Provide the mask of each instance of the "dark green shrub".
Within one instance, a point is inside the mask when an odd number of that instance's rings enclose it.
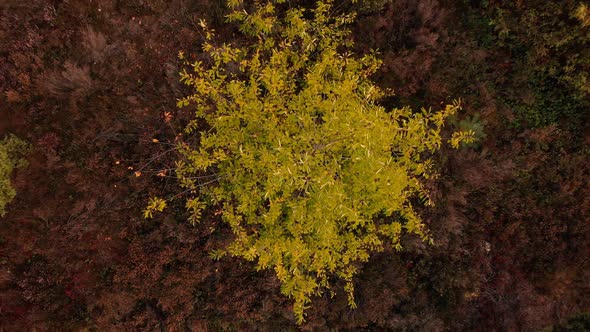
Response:
[[[462,120],[458,120],[456,116],[451,116],[448,121],[450,125],[457,129],[461,131],[473,133],[473,142],[467,143],[466,142],[465,146],[477,147],[487,136],[484,129],[485,129],[484,124],[477,113],[472,116],[468,116]]]
[[[515,83],[520,86],[522,94],[507,97],[507,101],[523,121],[532,127],[539,127],[558,122],[567,122],[575,128],[580,127],[589,114],[590,105],[588,101],[590,96],[590,26],[588,22],[588,10],[584,4],[573,0],[559,1],[502,2],[493,5],[492,23],[497,33],[497,43],[509,49],[515,61],[514,66]]]
[[[546,329],[546,332],[581,332],[590,330],[590,312],[585,312],[572,317],[562,324],[557,325],[553,327]]]

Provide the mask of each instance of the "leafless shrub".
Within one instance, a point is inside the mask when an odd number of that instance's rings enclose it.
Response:
[[[43,90],[51,95],[60,98],[72,97],[74,98],[87,96],[91,91],[93,86],[93,82],[90,76],[90,71],[88,66],[84,66],[80,67],[71,61],[66,61],[64,65],[64,71],[55,71],[49,74],[47,78],[41,82]]]
[[[45,6],[43,9],[43,18],[46,22],[50,22],[54,20],[57,16],[57,11],[55,7],[51,5],[49,6]]]
[[[0,9],[2,10],[15,9],[27,9],[31,10],[40,8],[42,6],[38,2],[32,1],[10,0],[0,0]]]
[[[393,87],[397,94],[401,96],[410,96],[426,86],[431,76],[436,61],[445,50],[445,46],[448,41],[446,23],[449,17],[449,11],[441,6],[439,0],[398,0],[390,2],[382,2],[385,10],[377,16],[368,16],[358,23],[357,27],[359,35],[373,36],[359,44],[367,43],[368,47],[381,50],[383,62],[380,74],[384,76],[384,83]],[[439,82],[432,87],[445,91],[446,87]]]
[[[88,53],[87,53],[91,60],[95,63],[101,63],[104,59],[109,49],[106,37],[102,33],[95,31],[92,27],[88,27],[83,33],[83,37],[82,44]]]

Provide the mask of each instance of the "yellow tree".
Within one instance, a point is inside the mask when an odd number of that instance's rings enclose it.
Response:
[[[11,175],[14,169],[25,165],[26,161],[22,157],[28,148],[27,144],[13,135],[9,135],[0,140],[0,217],[4,216],[6,212],[5,209],[7,204],[10,203],[17,193],[12,186],[10,180]]]
[[[440,131],[445,119],[459,108],[457,104],[449,105],[439,112],[424,111],[414,112],[408,108],[386,110],[376,102],[386,94],[369,79],[381,63],[373,53],[357,57],[346,50],[352,45],[345,25],[353,21],[354,15],[333,15],[331,1],[319,1],[314,10],[286,9],[279,14],[276,7],[281,1],[258,2],[247,10],[242,1],[227,1],[231,11],[227,19],[238,24],[247,41],[243,46],[214,45],[214,32],[201,22],[206,38],[202,48],[209,60],[189,62],[179,53],[186,66],[181,75],[181,81],[194,89],[194,93],[178,101],[178,106],[195,110],[194,118],[186,128],[187,137],[193,135],[197,144],[181,143],[178,147],[182,157],[177,163],[177,175],[186,191],[196,193],[185,205],[191,213],[191,222],[197,222],[204,206],[217,206],[224,221],[231,226],[235,238],[229,246],[213,253],[216,259],[228,254],[256,262],[258,269],[273,269],[281,283],[281,291],[294,301],[294,312],[300,324],[312,297],[329,288],[332,277],[344,278],[350,306],[354,307],[353,280],[360,262],[367,261],[371,252],[383,250],[385,240],[400,250],[400,235],[404,232],[418,235],[426,241],[431,241],[427,231],[409,201],[415,195],[427,201],[427,194],[420,180],[432,176],[432,162],[426,155],[441,147]],[[146,211],[146,216],[166,205],[155,197]],[[454,133],[451,144],[457,146],[461,140],[469,139],[469,133]]]

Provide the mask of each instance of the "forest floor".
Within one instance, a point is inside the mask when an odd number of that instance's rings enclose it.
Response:
[[[278,282],[272,272],[255,272],[252,264],[233,259],[211,260],[207,252],[227,239],[227,232],[212,215],[195,228],[185,221],[181,210],[146,220],[141,215],[150,194],[172,193],[177,188],[170,174],[157,175],[174,163],[171,147],[187,116],[175,107],[176,99],[187,93],[178,81],[178,51],[200,52],[197,20],[204,17],[226,38],[236,31],[222,27],[224,8],[217,1],[155,0],[0,0],[0,137],[10,132],[32,144],[28,167],[17,171],[12,181],[18,193],[0,222],[0,331],[34,330],[298,330],[287,299],[280,294]],[[436,206],[421,211],[436,240],[431,247],[405,238],[404,251],[379,253],[366,263],[356,281],[358,309],[350,310],[342,290],[333,298],[326,296],[315,299],[303,329],[382,330],[539,330],[590,310],[590,148],[590,128],[587,114],[580,123],[553,121],[536,127],[521,121],[510,100],[527,100],[531,92],[516,83],[522,73],[513,53],[496,41],[485,8],[462,1],[424,0],[399,0],[376,12],[362,13],[352,29],[358,53],[377,48],[385,64],[374,79],[379,85],[394,89],[397,97],[385,102],[391,106],[436,107],[461,97],[465,110],[451,123],[451,127],[476,129],[478,143],[458,150],[444,149],[436,156],[442,177],[430,185]]]

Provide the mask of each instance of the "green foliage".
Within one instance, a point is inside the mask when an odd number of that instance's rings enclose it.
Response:
[[[481,1],[474,5],[471,0],[462,0],[465,6],[462,11],[462,15],[460,17],[463,25],[467,27],[479,46],[486,49],[492,47],[496,39],[496,34],[488,16],[482,15],[481,11],[486,9],[490,4],[486,1]]]
[[[161,212],[166,208],[167,204],[166,200],[156,197],[151,197],[146,208],[143,213],[144,218],[147,219],[152,218],[154,212]]]
[[[11,174],[15,169],[26,165],[26,160],[22,158],[28,149],[28,144],[13,135],[9,135],[0,140],[0,217],[4,216],[6,212],[5,209],[7,204],[10,203],[17,193],[12,186],[10,180]]]
[[[356,6],[355,6],[359,13],[372,13],[381,11],[388,4],[392,3],[395,0],[363,0],[359,1],[353,1],[356,2]]]
[[[484,130],[484,125],[478,114],[467,117],[459,121],[456,116],[450,116],[447,122],[454,128],[456,128],[462,132],[472,133],[472,141],[468,143],[464,142],[464,146],[476,147],[481,141],[485,139],[487,135]],[[459,133],[454,135],[460,135]],[[450,143],[454,146],[452,142]]]
[[[534,128],[541,127],[560,122],[567,122],[571,128],[578,128],[584,125],[584,120],[588,115],[588,108],[590,105],[586,99],[576,97],[575,92],[572,88],[549,73],[538,70],[537,72],[529,73],[529,77],[523,87],[523,93],[528,97],[524,98],[517,96],[512,96],[506,99],[507,104],[511,106],[520,121],[525,123],[529,126]]]
[[[186,203],[193,223],[197,222],[204,206],[215,206],[236,237],[227,248],[211,253],[217,259],[227,254],[257,262],[257,269],[273,269],[281,283],[281,292],[293,299],[295,316],[301,324],[312,296],[330,288],[330,280],[335,277],[345,280],[350,307],[355,307],[353,279],[358,269],[358,263],[367,261],[371,252],[383,250],[386,241],[401,250],[400,237],[403,232],[417,235],[427,242],[433,240],[409,201],[416,196],[429,203],[428,194],[421,181],[434,175],[429,154],[439,149],[442,140],[440,132],[446,118],[458,110],[459,104],[448,105],[438,113],[426,110],[415,112],[408,108],[394,109],[388,112],[376,102],[388,93],[375,86],[369,78],[381,64],[374,53],[357,58],[344,50],[351,45],[345,25],[353,21],[354,14],[332,16],[331,1],[319,1],[315,10],[289,9],[279,16],[273,2],[256,5],[252,12],[245,11],[242,1],[227,1],[232,11],[228,16],[229,21],[237,22],[248,41],[247,46],[213,45],[214,31],[201,22],[206,38],[202,49],[210,58],[206,61],[188,62],[181,51],[179,55],[187,67],[181,74],[181,81],[193,89],[195,93],[178,101],[178,106],[195,109],[194,119],[186,126],[186,135],[199,143],[181,143],[178,148],[183,158],[177,162],[177,175],[186,192],[198,193]],[[451,140],[454,146],[471,139],[473,133],[456,133]],[[162,207],[161,201],[151,201],[152,210]]]
[[[571,332],[586,331],[590,330],[590,312],[584,312],[569,318],[566,322],[544,330],[547,332]]]
[[[518,95],[508,98],[508,104],[514,108],[522,120],[532,127],[540,127],[566,119],[572,124],[579,127],[589,114],[590,80],[590,46],[590,26],[587,5],[578,1],[567,0],[563,1],[550,1],[508,2],[494,5],[492,25],[496,30],[499,44],[508,48],[516,60],[515,66],[516,76],[525,90],[530,90],[529,96]]]

